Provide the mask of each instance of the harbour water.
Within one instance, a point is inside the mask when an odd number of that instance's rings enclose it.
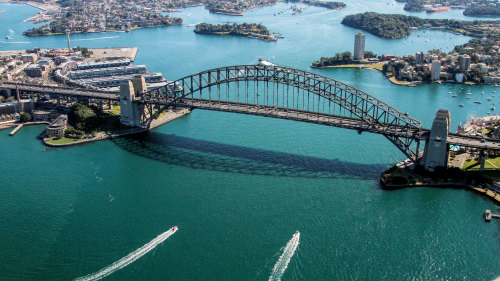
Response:
[[[379,189],[378,178],[381,172],[404,157],[388,140],[381,136],[310,124],[252,116],[196,110],[189,115],[160,127],[143,136],[105,141],[67,148],[46,148],[36,138],[43,130],[42,126],[25,127],[11,138],[6,130],[0,131],[0,280],[68,280],[96,272],[140,247],[175,224],[181,230],[142,258],[109,276],[105,280],[267,280],[283,247],[297,229],[301,232],[300,244],[281,280],[457,280],[491,280],[500,274],[500,227],[497,222],[486,224],[481,217],[485,209],[499,210],[493,203],[466,190],[421,188],[386,191]],[[184,17],[184,26],[136,30],[129,33],[90,34],[72,35],[72,44],[88,47],[138,46],[137,64],[147,64],[149,70],[161,72],[170,80],[215,67],[240,64],[255,64],[259,56],[281,65],[307,70],[314,59],[352,49],[354,34],[359,31],[339,24],[344,15],[367,11],[401,13],[402,4],[363,0],[346,2],[348,7],[337,12],[311,6],[299,15],[273,15],[291,5],[284,3],[247,12],[244,18],[210,14],[202,7],[189,8],[173,15]],[[354,69],[324,69],[314,71],[358,87],[430,126],[437,108],[451,109],[452,129],[470,116],[487,114],[490,107],[486,100],[496,88],[491,86],[425,85],[411,88],[393,85],[377,71]],[[33,25],[21,21],[37,12],[33,7],[1,3],[0,32],[15,39],[2,41],[0,50],[12,49],[65,47],[65,36],[41,37],[22,37],[21,32]],[[379,53],[405,54],[437,48],[447,51],[470,38],[437,31],[415,31],[409,38],[385,40],[367,34],[367,49]],[[262,23],[285,37],[276,42],[266,42],[245,38],[196,35],[188,24],[202,22],[220,23],[236,21]],[[428,15],[457,18],[461,15],[453,10],[448,13]],[[472,99],[466,100],[467,91],[472,91]],[[474,104],[473,100],[483,100],[483,104]],[[459,96],[452,99],[449,90]]]

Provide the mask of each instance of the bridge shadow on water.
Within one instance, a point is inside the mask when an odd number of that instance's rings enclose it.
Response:
[[[355,178],[376,180],[379,176],[390,165],[378,164],[360,164],[331,159],[327,159],[258,149],[212,142],[177,136],[175,135],[150,132],[138,135],[112,139],[115,144],[128,151],[137,155],[169,164],[199,169],[246,174],[289,177],[316,178]]]

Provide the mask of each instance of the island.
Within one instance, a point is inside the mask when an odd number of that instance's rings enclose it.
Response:
[[[268,28],[261,24],[252,23],[250,24],[246,23],[240,24],[222,24],[216,25],[205,23],[201,23],[196,25],[194,32],[198,34],[218,35],[225,36],[239,36],[257,39],[267,41],[275,41],[278,39],[278,35],[274,35],[269,32]]]

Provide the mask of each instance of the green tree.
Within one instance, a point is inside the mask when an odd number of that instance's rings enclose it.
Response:
[[[376,58],[377,56],[376,54],[371,51],[365,51],[364,56],[366,58]]]
[[[23,112],[22,114],[21,112],[20,118],[20,122],[23,123],[31,121],[31,114],[27,113],[28,112]]]
[[[94,128],[98,125],[98,120],[97,115],[93,109],[83,104],[75,103],[71,108],[70,112],[68,116],[69,122],[74,125],[76,129],[80,130],[89,131]]]

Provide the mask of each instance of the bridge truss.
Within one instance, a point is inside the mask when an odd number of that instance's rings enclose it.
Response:
[[[328,77],[314,73],[296,69],[278,66],[248,65],[240,65],[212,69],[190,75],[170,83],[166,86],[145,92],[139,96],[137,102],[145,104],[152,119],[157,117],[162,111],[171,106],[185,106],[204,109],[242,113],[302,121],[352,129],[356,130],[360,133],[366,131],[384,135],[404,153],[409,157],[415,159],[418,154],[418,146],[419,140],[424,139],[421,122],[399,111],[380,100],[354,87]],[[417,151],[412,148],[416,141]]]

